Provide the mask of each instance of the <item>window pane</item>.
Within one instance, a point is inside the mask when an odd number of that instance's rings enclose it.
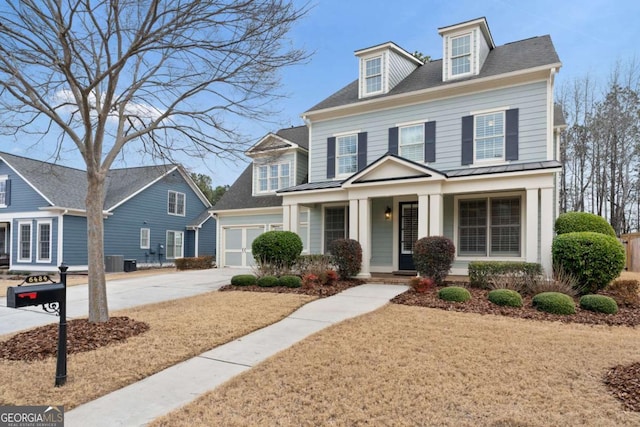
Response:
[[[0,205],[5,205],[6,199],[6,181],[0,181]]]
[[[176,213],[179,215],[184,215],[185,211],[185,194],[181,193],[177,193],[177,206]]]
[[[414,245],[418,238],[418,204],[411,204],[409,205],[402,205],[402,221],[401,225],[402,229],[400,234],[401,238],[401,254],[413,254]]]
[[[452,75],[467,73],[471,71],[470,67],[471,61],[471,35],[466,35],[452,39],[451,44],[451,71]]]
[[[461,56],[463,57],[453,58],[452,61],[452,74],[454,75],[466,73],[470,72],[470,56]]]
[[[416,162],[422,162],[424,159],[424,125],[418,125],[400,128],[400,135],[399,139],[400,151],[400,156]]]
[[[325,209],[325,253],[328,253],[330,245],[335,239],[344,238],[346,237],[346,220],[345,215],[346,211],[346,207],[332,207]]]
[[[491,255],[520,256],[521,239],[520,212],[520,198],[491,199]]]
[[[50,259],[50,239],[51,227],[49,223],[39,224],[39,241],[38,248],[39,252],[38,257],[41,260],[46,260]]]
[[[171,232],[167,232],[166,253],[166,257],[167,259],[171,259],[175,258],[175,253],[174,249],[175,245],[175,232],[169,231]]]
[[[487,237],[487,202],[484,200],[461,200],[459,203],[459,241],[458,246],[460,255],[471,255],[482,256],[486,255]]]
[[[382,73],[381,72],[381,59],[379,56],[378,58],[374,58],[366,61],[366,67],[365,65],[366,71],[366,77],[368,77]]]
[[[290,183],[289,176],[289,165],[290,164],[286,163],[280,165],[280,184],[279,188],[285,188],[289,186],[289,181]]]
[[[31,245],[31,226],[28,224],[21,224],[20,227],[20,259],[30,260],[31,256],[30,250],[31,250],[30,243]]]
[[[268,190],[267,183],[267,167],[265,166],[260,166],[258,172],[258,178],[259,192],[263,192]]]
[[[356,135],[352,135],[348,136],[337,138],[337,154],[338,174],[342,174],[355,173],[357,170],[357,139]]]
[[[476,160],[502,159],[503,155],[504,141],[504,112],[499,112],[480,116],[476,116],[475,126],[476,152]]]
[[[470,35],[463,36],[452,39],[452,56],[454,57],[469,54],[470,52]]]
[[[372,77],[370,77],[366,78],[366,92],[369,93],[380,91],[382,88],[382,80],[380,75]]]
[[[176,193],[170,191],[168,195],[168,212],[174,214],[176,213]]]

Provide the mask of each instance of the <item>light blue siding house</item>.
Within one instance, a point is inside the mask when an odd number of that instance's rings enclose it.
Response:
[[[177,258],[202,255],[215,255],[215,222],[208,210],[212,206],[183,169],[176,164],[111,170],[107,179],[104,206],[104,228],[105,254],[108,258],[134,260],[139,265],[163,262],[168,264]],[[86,193],[86,176],[84,171],[0,152],[0,254],[9,254],[9,269],[35,271],[53,271],[63,261],[75,270],[87,269],[87,229],[85,205]]]
[[[353,68],[357,78],[302,114],[308,141],[290,140],[277,142],[282,131],[267,136],[246,153],[254,162],[235,184],[246,186],[247,202],[236,207],[230,197],[214,208],[218,221],[218,257],[220,266],[246,264],[251,240],[259,233],[272,227],[300,233],[308,253],[326,253],[333,239],[347,237],[360,241],[363,251],[362,278],[378,272],[414,271],[412,256],[415,241],[424,236],[443,235],[451,239],[457,248],[453,274],[466,274],[470,260],[507,260],[537,262],[550,271],[553,223],[558,213],[559,133],[564,125],[563,116],[555,114],[553,99],[554,79],[561,65],[550,36],[538,36],[496,47],[485,17],[437,29],[443,45],[431,47],[430,52],[442,51],[442,58],[424,63],[391,41],[355,51],[358,66]],[[292,173],[293,168],[308,172],[306,177]],[[326,79],[340,78],[329,72]],[[282,163],[290,164],[283,174]],[[329,87],[330,82],[315,82]]]

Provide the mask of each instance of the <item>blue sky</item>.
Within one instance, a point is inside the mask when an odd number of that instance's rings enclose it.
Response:
[[[243,125],[256,141],[270,131],[283,127],[303,124],[300,115],[309,108],[357,78],[357,62],[353,53],[359,49],[389,41],[394,42],[409,52],[417,50],[436,59],[441,58],[442,43],[437,28],[484,16],[487,20],[494,40],[497,45],[541,35],[550,34],[563,65],[556,81],[556,89],[565,82],[588,74],[603,83],[616,60],[625,61],[635,56],[640,61],[640,2],[633,0],[531,0],[527,1],[487,0],[430,1],[346,0],[316,0],[307,16],[292,29],[291,38],[295,45],[314,53],[307,63],[285,70],[282,74],[282,90],[287,96],[275,105],[281,114],[270,118],[270,123]],[[210,157],[204,162],[193,159],[183,159],[186,166],[194,171],[210,175],[215,185],[232,184],[247,163],[230,164]],[[0,151],[14,151],[3,145],[16,143],[1,141]],[[16,153],[38,157],[37,153]],[[295,0],[300,6],[306,2]]]

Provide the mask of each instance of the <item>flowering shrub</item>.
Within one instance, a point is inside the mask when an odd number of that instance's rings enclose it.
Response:
[[[436,285],[432,278],[420,277],[413,277],[409,282],[409,284],[415,292],[421,293],[425,293]]]
[[[325,275],[325,279],[323,284],[326,285],[330,285],[328,286],[335,284],[339,278],[339,277],[338,273],[334,270],[328,269],[330,270],[326,270]]]
[[[362,249],[360,244],[358,241],[351,239],[336,239],[331,244],[330,250],[334,257],[334,262],[338,269],[338,273],[341,278],[346,279],[357,275],[361,271],[362,257]]]
[[[302,280],[302,287],[308,289],[308,288],[312,288],[319,282],[319,278],[317,275],[310,273],[303,275]]]

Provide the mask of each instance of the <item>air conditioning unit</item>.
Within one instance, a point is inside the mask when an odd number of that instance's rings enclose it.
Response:
[[[116,272],[123,272],[124,266],[124,255],[106,255],[105,258],[105,272],[109,273]]]

